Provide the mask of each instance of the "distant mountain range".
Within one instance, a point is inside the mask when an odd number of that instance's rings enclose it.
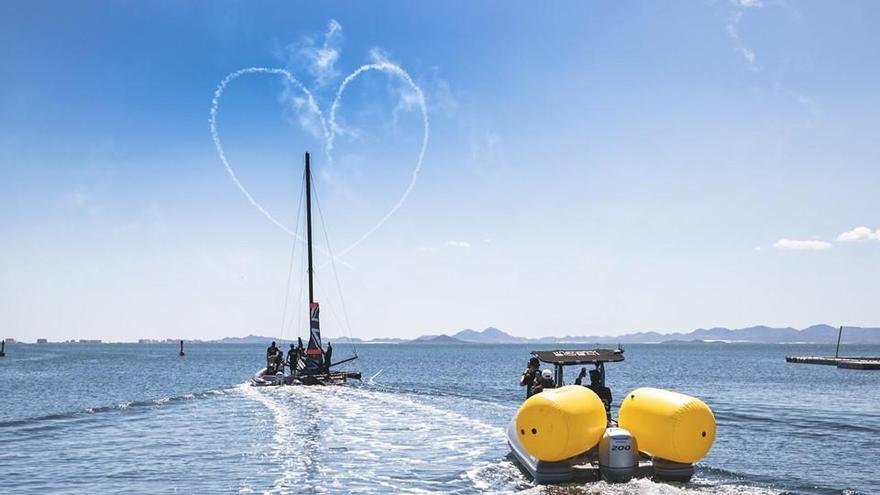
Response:
[[[639,332],[615,336],[576,336],[528,338],[512,336],[496,328],[491,327],[479,332],[472,330],[464,330],[450,336],[469,343],[594,343],[598,344],[637,343],[657,343],[673,341],[713,341],[736,342],[771,343],[837,343],[838,328],[827,325],[814,325],[800,330],[791,327],[781,328],[758,326],[736,329],[721,328],[699,329],[684,333]],[[880,344],[880,328],[844,327],[842,342],[850,344]]]
[[[425,335],[412,340],[393,338],[364,340],[356,338],[329,338],[334,343],[396,343],[445,345],[464,344],[503,344],[526,343],[542,344],[563,343],[613,344],[709,341],[765,343],[769,344],[790,343],[819,343],[824,344],[837,343],[838,329],[829,325],[821,324],[802,329],[759,326],[735,329],[722,328],[698,329],[684,333],[637,332],[618,336],[575,336],[528,338],[514,336],[492,326],[481,331],[465,329],[451,335],[445,334]],[[848,344],[880,344],[880,328],[844,327],[842,342]],[[246,337],[229,337],[214,342],[222,343],[262,343],[285,340],[272,337],[250,335]]]
[[[296,341],[296,337],[290,338],[284,338],[254,335],[253,334],[243,337],[227,337],[218,340],[206,341],[211,343],[238,344],[268,343],[273,341],[280,342],[289,342]],[[391,338],[384,339],[380,338],[365,340],[357,338],[340,337],[336,338],[329,337],[329,341],[337,343],[402,343],[409,342],[409,339]],[[327,342],[328,338],[326,336],[322,339]]]

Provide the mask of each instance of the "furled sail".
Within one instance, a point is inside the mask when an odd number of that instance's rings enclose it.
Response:
[[[310,305],[310,334],[308,344],[303,357],[301,369],[305,374],[313,374],[322,372],[324,369],[323,351],[321,341],[319,314],[320,312],[319,303],[313,301]]]

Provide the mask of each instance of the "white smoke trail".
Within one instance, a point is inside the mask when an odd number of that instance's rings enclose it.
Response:
[[[404,203],[416,184],[423,162],[429,139],[430,125],[424,94],[408,73],[398,65],[384,61],[363,65],[345,77],[338,89],[330,111],[329,125],[310,91],[287,70],[276,68],[252,67],[238,70],[226,76],[220,83],[215,91],[210,112],[210,124],[213,141],[221,161],[230,177],[249,203],[253,206],[272,223],[290,235],[304,242],[303,238],[276,218],[253,197],[237,176],[225,154],[217,127],[217,116],[220,101],[228,84],[234,80],[246,74],[267,74],[284,76],[286,80],[304,93],[307,97],[309,110],[318,118],[325,138],[325,154],[329,163],[334,162],[332,153],[336,135],[341,132],[336,123],[336,114],[346,88],[355,79],[368,71],[380,71],[399,77],[410,86],[415,93],[422,114],[423,130],[423,139],[416,163],[409,183],[401,196],[391,209],[381,217],[379,221],[350,245],[334,256],[326,249],[319,250],[331,260],[337,260],[350,252],[374,233],[395,214]],[[320,269],[330,262],[326,262],[316,268]]]
[[[352,81],[364,73],[371,71],[379,71],[394,75],[402,79],[415,91],[420,109],[422,113],[423,129],[423,137],[421,147],[415,167],[412,172],[409,184],[397,202],[378,222],[350,245],[339,253],[336,258],[342,257],[354,249],[382,226],[404,204],[416,183],[421,169],[429,139],[430,125],[424,94],[419,86],[415,83],[407,72],[397,65],[387,61],[382,61],[375,63],[362,65],[346,77],[338,88],[335,98],[331,106],[329,120],[330,132],[326,142],[325,153],[328,160],[332,165],[332,152],[336,135],[339,131],[336,121],[336,114],[345,90]]]
[[[292,84],[305,94],[308,101],[309,109],[318,117],[326,137],[329,133],[325,120],[310,91],[303,85],[289,72],[283,69],[258,67],[250,67],[233,72],[226,76],[219,84],[215,91],[210,112],[210,125],[213,141],[221,161],[232,180],[247,200],[271,222],[290,235],[303,241],[302,237],[290,229],[277,219],[256,200],[238,178],[234,170],[227,160],[217,128],[217,117],[220,101],[228,84],[243,75],[250,74],[268,74],[284,76],[288,82]]]

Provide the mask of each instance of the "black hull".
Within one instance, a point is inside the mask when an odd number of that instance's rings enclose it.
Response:
[[[254,375],[251,380],[253,386],[280,386],[284,385],[297,386],[330,385],[342,385],[346,384],[348,380],[361,380],[361,373],[352,371],[333,371],[327,374],[318,374],[300,375],[296,377],[280,375],[266,375],[267,368],[263,368]]]

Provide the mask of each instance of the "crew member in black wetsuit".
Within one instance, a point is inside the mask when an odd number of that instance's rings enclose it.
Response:
[[[325,374],[329,375],[330,371],[331,361],[333,349],[331,344],[328,340],[327,348],[324,354],[324,370]]]
[[[276,354],[280,352],[280,348],[276,347],[276,342],[273,341],[267,349],[266,357],[267,361],[267,374],[275,374],[276,371],[275,366],[276,359],[275,358]]]
[[[531,357],[529,362],[520,379],[519,385],[526,388],[526,398],[529,398],[532,394],[532,389],[538,377],[539,360],[535,357]]]
[[[284,365],[284,360],[283,353],[280,349],[276,349],[278,350],[274,356],[274,363],[275,373],[283,373]]]
[[[556,386],[555,382],[553,378],[553,374],[550,369],[545,369],[541,374],[536,383],[532,388],[532,395],[542,392],[543,390],[555,388]]]
[[[290,369],[290,374],[295,375],[296,368],[299,356],[298,349],[295,348],[294,344],[291,343],[288,351],[287,358],[287,363]]]
[[[589,372],[590,378],[590,384],[585,386],[594,392],[601,399],[610,418],[610,410],[613,398],[610,388],[602,384],[601,373],[597,368]],[[582,385],[582,380],[586,374],[586,369],[582,368],[580,373],[575,382],[576,385]]]

